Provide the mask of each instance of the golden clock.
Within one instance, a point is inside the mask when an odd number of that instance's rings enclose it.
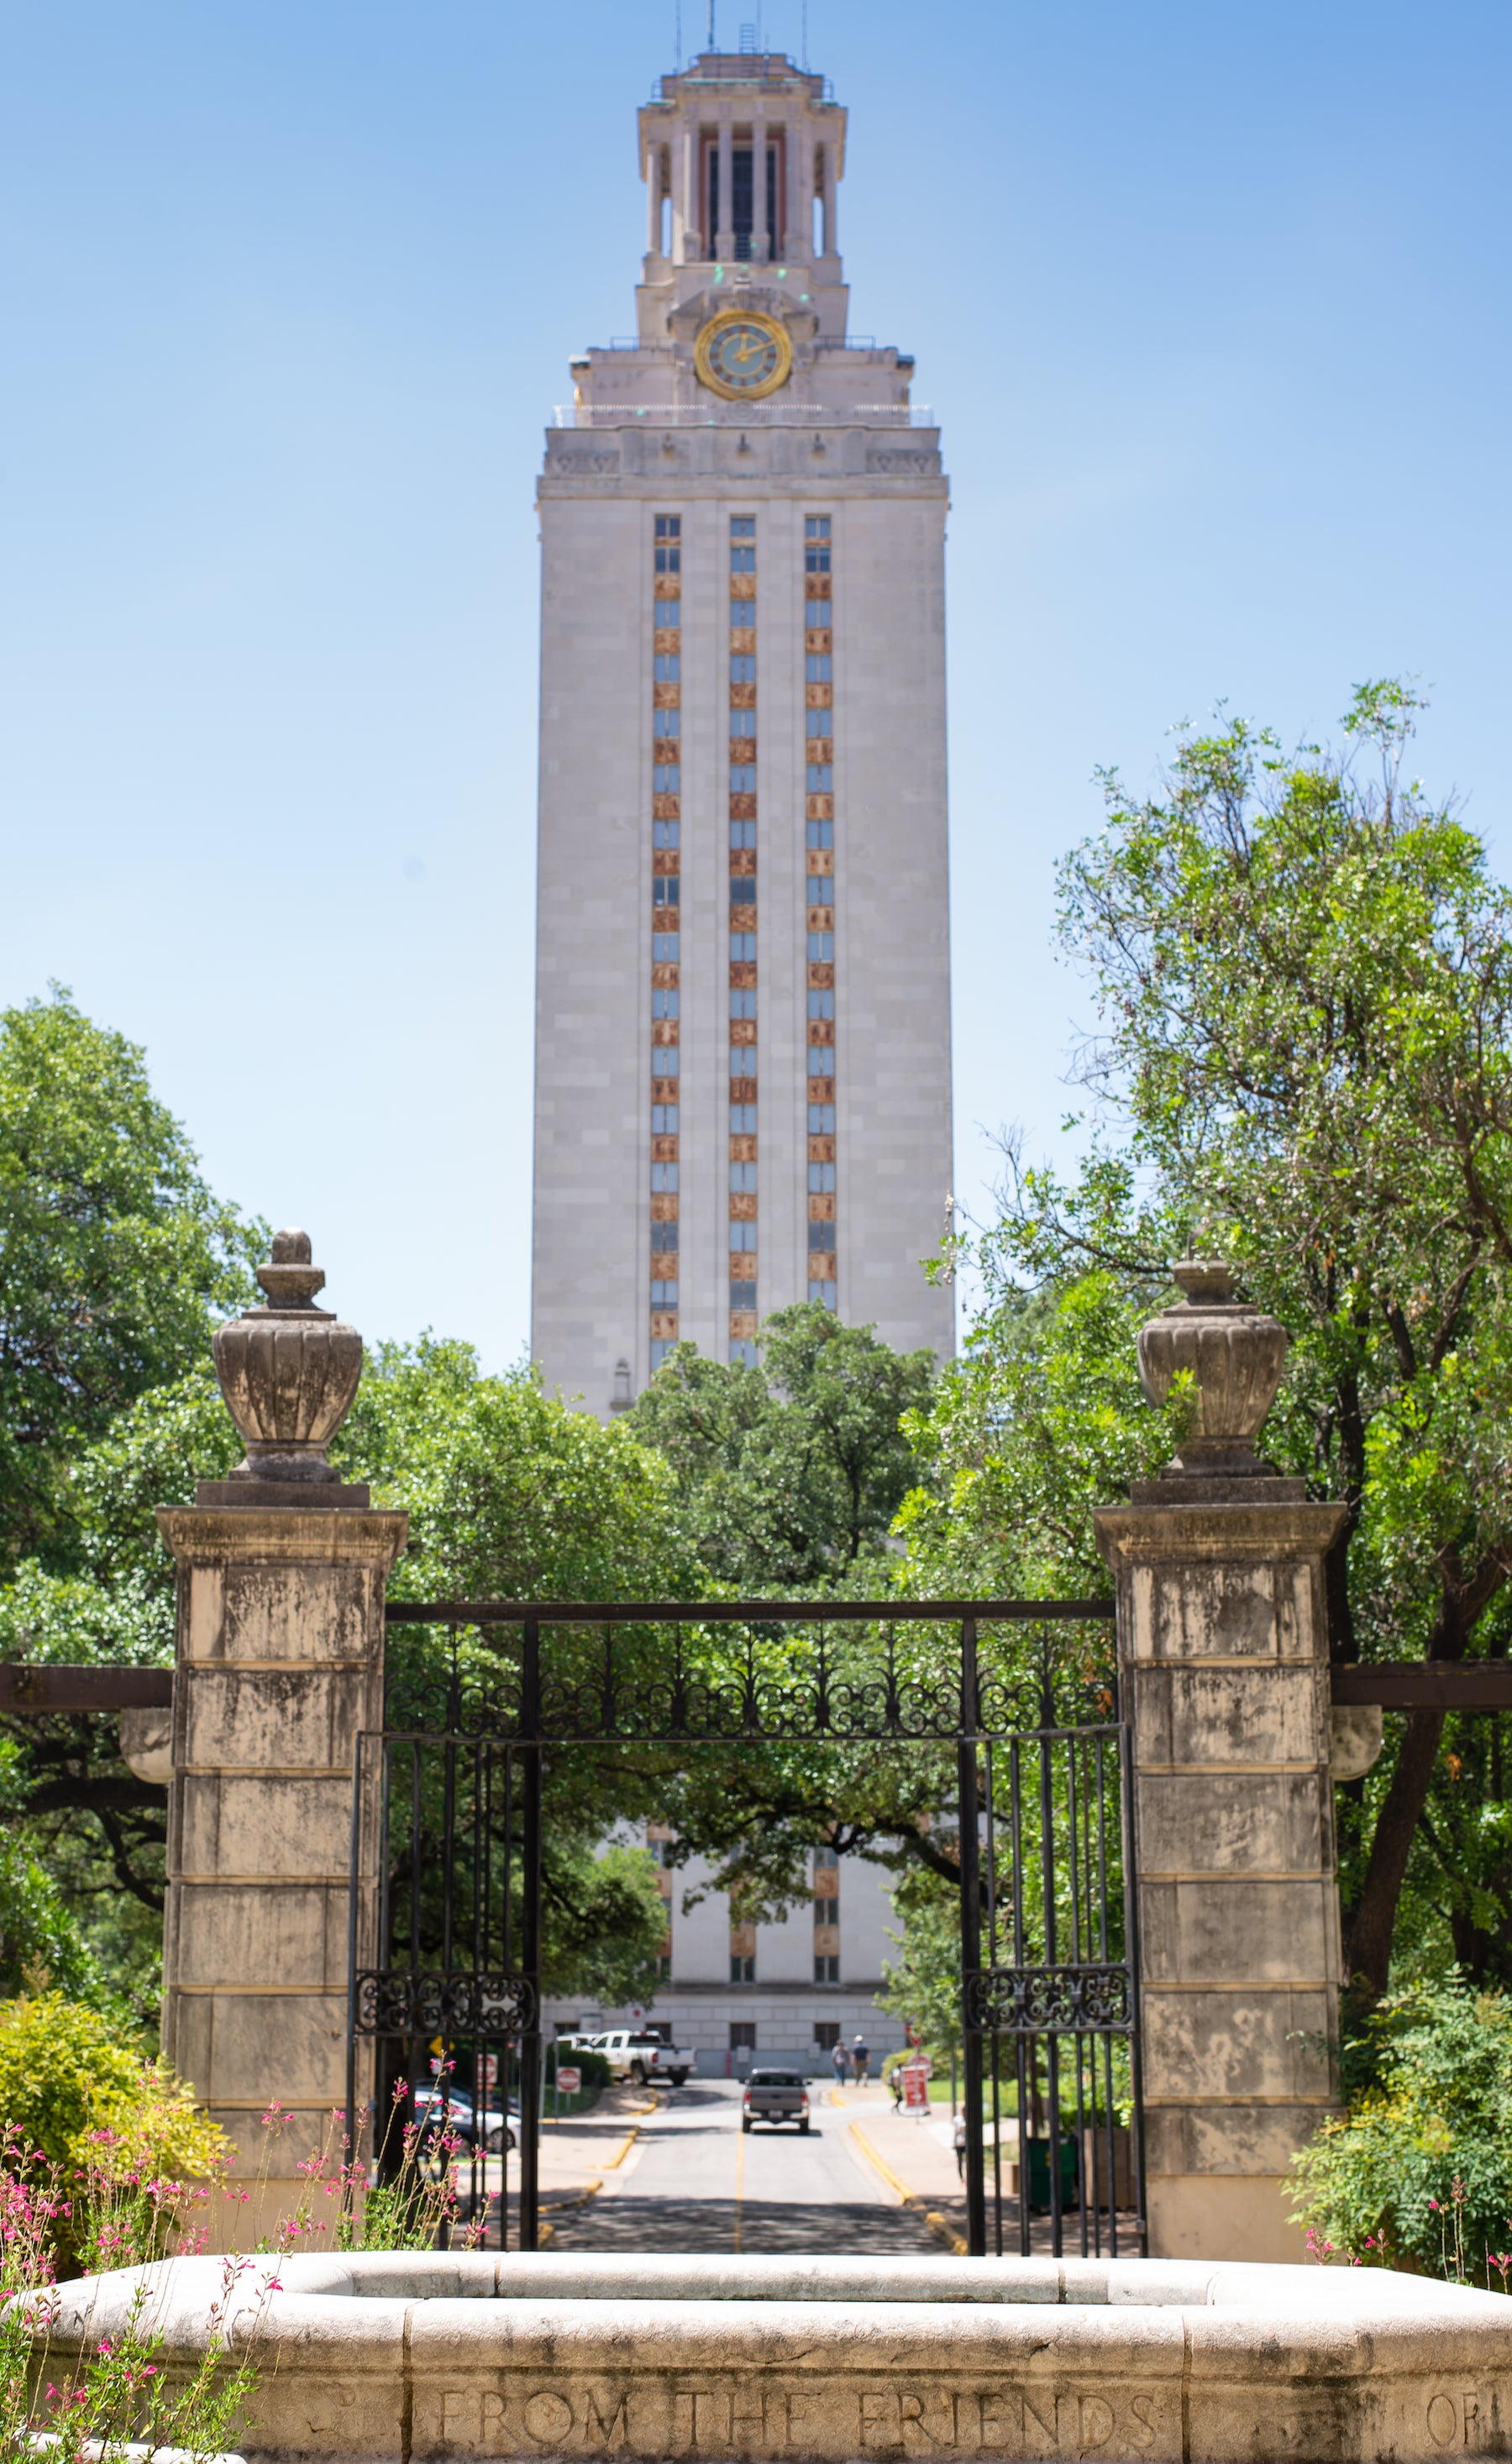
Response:
[[[776,319],[755,310],[732,309],[715,314],[703,327],[695,344],[695,370],[701,384],[728,400],[757,399],[774,391],[787,381],[792,369],[792,347],[785,330]]]

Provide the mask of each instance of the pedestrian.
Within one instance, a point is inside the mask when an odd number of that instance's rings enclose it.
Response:
[[[899,2062],[894,2065],[888,2078],[888,2083],[892,2097],[894,2111],[901,2111],[904,2092],[903,2064]]]
[[[851,2060],[855,2083],[859,2085],[866,2081],[869,2066],[869,2050],[863,2035],[859,2031],[853,2041],[851,2052]]]
[[[837,2088],[844,2083],[848,2067],[846,2052],[843,2043],[838,2038],[832,2050],[832,2063]]]
[[[963,2109],[957,2109],[953,2127],[953,2139],[957,2166],[958,2178],[964,2179],[964,2163],[967,2134]]]

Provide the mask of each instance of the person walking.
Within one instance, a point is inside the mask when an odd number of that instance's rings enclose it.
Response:
[[[958,2177],[964,2181],[964,2162],[966,2147],[967,2132],[963,2109],[957,2109],[953,2125],[953,2140],[957,2167]]]
[[[851,2052],[851,2060],[855,2083],[859,2085],[866,2082],[869,2067],[869,2050],[863,2035],[859,2031],[853,2041]]]
[[[832,2064],[837,2088],[844,2083],[848,2066],[846,2052],[844,2046],[838,2038],[832,2050]]]

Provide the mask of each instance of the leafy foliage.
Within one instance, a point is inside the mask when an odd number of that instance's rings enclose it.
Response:
[[[56,987],[51,999],[0,1012],[0,1563],[36,1552],[66,1562],[74,1536],[68,1485],[74,1460],[138,1397],[206,1354],[213,1319],[246,1300],[258,1230],[210,1196],[181,1127],[150,1092],[142,1051],[120,1036],[94,1026]]]
[[[1486,2255],[1505,2251],[1512,2229],[1512,1998],[1452,1985],[1416,1987],[1385,1999],[1373,2013],[1365,2035],[1349,2049],[1353,2066],[1367,2080],[1347,2115],[1326,2124],[1295,2160],[1286,2186],[1297,2219],[1349,2256],[1435,2273],[1453,2270],[1457,2239],[1461,2240],[1472,2277],[1491,2279]]]
[[[761,1366],[726,1365],[702,1358],[691,1344],[680,1344],[625,1419],[633,1433],[666,1459],[675,1476],[678,1529],[686,1544],[717,1581],[738,1593],[812,1593],[887,1580],[879,1570],[890,1525],[912,1476],[902,1419],[926,1399],[935,1368],[930,1352],[897,1354],[867,1327],[847,1329],[821,1305],[804,1303],[776,1312],[763,1324]]]
[[[372,1346],[356,1403],[331,1453],[349,1477],[371,1481],[376,1502],[408,1511],[411,1533],[390,1590],[395,1598],[597,1599],[651,1595],[659,1585],[694,1580],[690,1551],[677,1538],[668,1469],[622,1417],[607,1426],[545,1396],[534,1372],[523,1368],[502,1376],[483,1376],[471,1346],[426,1337],[414,1346]]]
[[[217,2126],[193,2103],[190,2092],[162,2061],[148,2061],[98,2013],[54,1990],[0,2001],[0,2119],[19,2125],[27,2145],[54,2165],[82,2169],[90,2163],[95,2144],[90,2134],[109,2128],[123,2157],[145,2171],[181,2180],[209,2173],[223,2160],[227,2145]]]
[[[1266,1442],[1279,1463],[1348,1509],[1326,1570],[1330,1644],[1335,1659],[1505,1652],[1512,1631],[1504,1587],[1512,1556],[1512,899],[1489,877],[1481,843],[1405,775],[1415,703],[1403,686],[1363,687],[1346,720],[1347,752],[1283,751],[1274,734],[1236,721],[1184,737],[1159,795],[1136,800],[1108,775],[1107,828],[1062,865],[1062,942],[1091,975],[1102,1030],[1083,1050],[1080,1072],[1122,1143],[1096,1142],[1075,1183],[1025,1168],[1011,1145],[1002,1223],[987,1242],[991,1301],[1013,1283],[1040,1294],[1057,1321],[1087,1306],[1136,1315],[1163,1296],[1167,1259],[1193,1235],[1238,1262],[1247,1296],[1276,1312],[1295,1339]],[[1413,1877],[1415,1927],[1435,1899],[1482,1974],[1512,1949],[1501,1818],[1479,1833],[1443,1803],[1442,1713],[1416,1712],[1398,1725],[1378,1771],[1340,1792],[1348,1961],[1364,2003],[1386,1990],[1400,1894]],[[1009,1448],[1059,1545],[1087,1510],[1144,1449],[1112,1394],[1082,1381],[1056,1430],[1068,1467],[1063,1513],[1016,1429]],[[969,1411],[942,1428],[943,1542],[972,1531],[972,1444],[991,1456]],[[1019,1411],[1024,1380],[1005,1364],[989,1384],[1014,1389],[1002,1416]],[[1029,1321],[1032,1345],[1053,1364],[1068,1347]],[[1029,1418],[1049,1426],[1038,1363]]]

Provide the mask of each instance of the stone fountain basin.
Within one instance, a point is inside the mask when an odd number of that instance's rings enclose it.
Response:
[[[1282,2458],[1395,2464],[1463,2454],[1512,2454],[1512,2304],[1504,2297],[1385,2272],[1277,2265],[1105,2260],[375,2254],[253,2261],[230,2300],[232,2346],[262,2362],[243,2448],[248,2458],[348,2460],[540,2456],[812,2460],[1096,2457],[1110,2464],[1272,2464]],[[169,2366],[195,2363],[223,2286],[223,2261],[194,2257],[64,2284],[52,2346],[70,2353],[122,2326],[140,2291]],[[258,2294],[275,2267],[282,2290]]]

